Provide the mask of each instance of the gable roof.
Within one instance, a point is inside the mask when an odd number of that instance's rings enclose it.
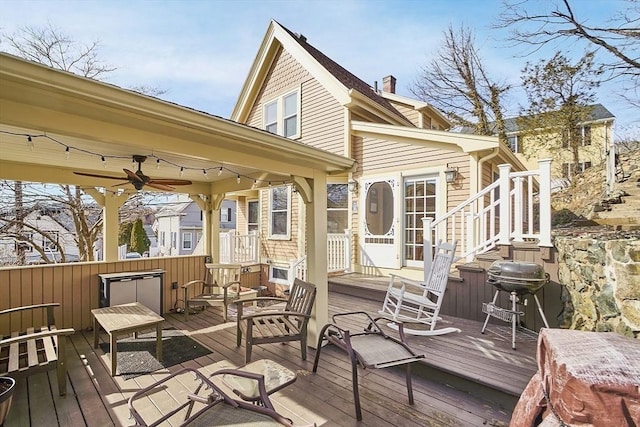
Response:
[[[360,106],[391,123],[413,126],[411,122],[396,109],[388,100],[376,93],[371,86],[341,66],[310,44],[304,36],[294,33],[277,22],[272,20],[243,86],[240,95],[231,115],[232,120],[242,122],[246,120],[253,104],[258,95],[259,88],[263,84],[273,60],[281,47],[288,52],[343,105]]]

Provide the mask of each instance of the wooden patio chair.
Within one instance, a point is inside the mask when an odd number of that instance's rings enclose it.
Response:
[[[359,364],[364,368],[380,369],[395,366],[405,365],[406,381],[409,404],[414,405],[410,364],[426,357],[422,354],[416,354],[403,340],[399,340],[385,334],[376,322],[383,318],[374,319],[364,311],[336,314],[332,316],[333,323],[329,323],[322,328],[319,338],[312,372],[317,372],[323,341],[336,345],[347,353],[351,363],[353,392],[356,415],[358,421],[362,421],[362,414],[359,396],[357,364]],[[402,330],[400,336],[404,337]],[[400,330],[403,324],[399,324]]]
[[[302,360],[306,360],[307,340],[307,326],[315,299],[316,293],[315,285],[300,280],[296,278],[290,291],[288,299],[283,298],[263,297],[251,299],[242,299],[243,303],[255,300],[277,302],[287,302],[283,309],[281,305],[244,313],[242,304],[237,304],[237,347],[240,347],[244,337],[246,348],[245,363],[249,363],[251,359],[252,345],[270,343],[300,341]]]
[[[188,320],[191,307],[201,307],[204,309],[208,306],[223,306],[223,313],[224,321],[227,322],[227,311],[229,303],[238,299],[241,291],[240,280],[241,266],[237,264],[220,264],[206,263],[205,280],[194,280],[182,285],[183,293],[185,320]]]
[[[5,337],[0,335],[0,376],[9,376],[15,379],[24,377],[47,370],[56,369],[59,395],[66,396],[67,386],[66,345],[67,337],[75,332],[73,328],[57,329],[55,325],[54,308],[59,307],[60,303],[46,303],[8,309],[0,311],[0,315],[27,316],[36,316],[37,310],[42,310],[41,321],[31,327],[27,327],[22,330],[15,330]]]
[[[458,328],[449,327],[436,329],[437,321],[442,320],[439,314],[446,289],[450,270],[456,250],[457,242],[449,243],[439,241],[435,248],[435,253],[426,282],[413,280],[390,274],[390,281],[382,308],[378,313],[388,318],[393,322],[390,327],[397,329],[399,322],[425,324],[429,329],[413,329],[404,327],[404,333],[423,336],[440,335],[453,332],[461,332]]]
[[[256,425],[268,427],[273,426],[293,426],[293,422],[274,411],[266,392],[264,376],[249,372],[232,369],[222,369],[212,374],[209,378],[200,372],[192,368],[184,368],[134,393],[128,400],[128,407],[136,426],[156,426],[164,423],[173,425],[186,426],[229,426],[234,425],[243,426]],[[268,405],[258,405],[235,399],[229,396],[210,379],[217,375],[234,375],[255,380],[262,399]],[[150,396],[165,391],[169,392],[174,383],[184,383],[188,389],[186,393],[174,392],[174,396],[184,396],[186,400],[169,410],[159,418],[153,421],[148,421],[143,418],[149,398],[160,399],[159,395]],[[185,374],[194,374],[196,387],[188,387],[192,382],[174,378]],[[173,399],[169,395],[166,399]]]

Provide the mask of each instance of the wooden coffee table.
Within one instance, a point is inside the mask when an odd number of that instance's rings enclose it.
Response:
[[[117,358],[117,336],[127,335],[156,327],[156,357],[158,361],[162,361],[162,323],[164,319],[153,311],[140,303],[135,302],[133,303],[125,304],[102,308],[92,310],[93,320],[94,348],[97,348],[99,344],[99,329],[100,325],[109,335],[110,339],[111,376],[116,376]]]

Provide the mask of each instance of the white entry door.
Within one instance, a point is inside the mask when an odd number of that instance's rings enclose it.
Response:
[[[399,248],[400,242],[398,217],[399,213],[398,201],[399,185],[399,179],[395,177],[377,177],[363,180],[363,189],[361,195],[361,201],[360,216],[362,225],[361,240],[361,266],[366,267],[400,268],[401,261]]]

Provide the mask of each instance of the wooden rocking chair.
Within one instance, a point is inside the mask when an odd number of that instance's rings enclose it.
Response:
[[[455,332],[460,332],[460,329],[451,327],[436,329],[437,320],[442,320],[439,314],[446,288],[450,269],[454,258],[457,241],[450,243],[439,241],[435,248],[435,253],[431,267],[425,282],[408,279],[395,275],[391,275],[390,280],[382,309],[378,312],[393,321],[388,326],[398,330],[398,322],[425,324],[429,329],[411,329],[404,326],[404,333],[425,336],[440,335]]]

